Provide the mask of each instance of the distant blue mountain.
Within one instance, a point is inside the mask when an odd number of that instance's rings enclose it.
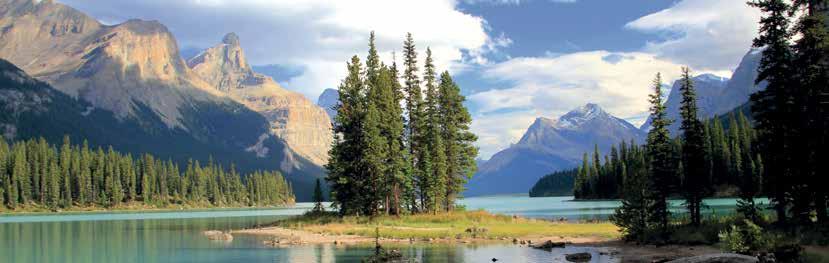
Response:
[[[760,49],[751,49],[744,57],[730,79],[708,74],[699,75],[693,78],[697,95],[697,104],[699,108],[699,118],[704,119],[708,119],[731,111],[747,102],[751,94],[766,87],[765,84],[755,85],[754,82],[757,76],[757,70],[762,53]],[[665,103],[667,110],[667,116],[674,121],[669,129],[673,135],[678,135],[680,124],[679,106],[682,98],[679,92],[680,83],[677,80],[672,87]],[[640,128],[644,131],[650,130],[651,119],[649,118]]]
[[[613,145],[624,141],[633,140],[641,142],[645,139],[645,133],[626,121],[608,114],[597,104],[588,104],[571,111],[556,120],[540,117],[530,126],[519,142],[497,153],[489,160],[480,164],[478,172],[468,184],[465,194],[469,196],[514,193],[525,193],[541,177],[552,172],[575,167],[580,161],[584,153],[593,151],[595,145],[599,146],[600,151],[607,153]]]
[[[335,107],[339,102],[339,95],[337,89],[328,89],[324,90],[318,98],[317,105],[325,109],[332,121],[332,124],[337,114]]]

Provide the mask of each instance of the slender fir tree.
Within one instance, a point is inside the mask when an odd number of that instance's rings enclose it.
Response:
[[[440,77],[439,91],[440,105],[440,122],[442,127],[443,141],[445,148],[446,164],[446,178],[445,203],[444,208],[448,210],[452,209],[456,198],[463,190],[463,185],[472,177],[477,167],[475,159],[478,154],[478,148],[473,145],[477,138],[475,134],[470,131],[470,127],[472,119],[467,109],[463,104],[465,100],[464,96],[460,94],[460,88],[454,81],[448,71],[444,71]]]
[[[680,82],[680,91],[682,98],[680,107],[682,139],[682,161],[683,172],[682,192],[685,198],[685,203],[690,215],[691,224],[695,226],[699,226],[701,219],[701,213],[702,199],[708,195],[710,183],[705,153],[705,143],[704,132],[702,124],[698,117],[697,99],[693,81],[688,67],[682,68],[682,76]]]
[[[764,168],[765,181],[770,198],[777,214],[777,221],[785,224],[788,218],[786,210],[790,203],[787,196],[792,186],[791,182],[795,169],[791,157],[794,153],[791,141],[796,136],[793,122],[796,118],[793,106],[795,102],[792,92],[794,82],[790,79],[793,73],[792,63],[794,55],[789,43],[791,37],[790,26],[790,20],[787,14],[791,8],[788,2],[783,0],[758,0],[749,3],[765,14],[760,23],[760,34],[754,41],[754,48],[763,48],[756,83],[766,82],[767,86],[765,90],[752,94],[751,99],[752,104],[751,108],[758,131],[758,142],[766,164]]]
[[[666,110],[663,100],[661,88],[662,83],[661,74],[657,74],[653,82],[653,87],[654,93],[650,95],[650,116],[652,120],[652,127],[648,134],[647,143],[647,153],[649,160],[649,173],[650,179],[648,195],[651,200],[648,210],[650,213],[650,220],[655,224],[657,229],[663,236],[667,235],[670,212],[668,208],[667,200],[668,196],[671,192],[673,179],[676,171],[676,163],[673,159],[672,141],[669,132],[667,128],[672,121],[666,117]]]
[[[794,46],[795,56],[793,62],[793,68],[798,68],[795,72],[799,88],[793,89],[795,105],[798,105],[795,115],[800,132],[799,136],[794,138],[797,166],[804,168],[794,177],[792,213],[800,222],[811,222],[811,214],[815,212],[818,222],[822,223],[829,222],[829,217],[827,213],[827,192],[825,186],[829,179],[826,174],[829,170],[829,165],[826,161],[829,157],[829,143],[827,139],[829,124],[829,68],[829,32],[827,14],[829,10],[829,3],[825,0],[794,0],[793,11],[802,11],[803,14],[795,26],[796,33],[800,36]]]

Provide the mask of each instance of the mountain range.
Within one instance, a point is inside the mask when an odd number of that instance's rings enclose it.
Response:
[[[0,127],[5,138],[11,140],[43,136],[57,144],[65,133],[75,140],[88,139],[91,146],[111,145],[119,150],[135,153],[149,152],[157,156],[183,162],[190,158],[205,161],[234,162],[240,170],[275,169],[281,170],[293,184],[299,200],[309,200],[313,182],[325,174],[321,167],[325,162],[331,138],[331,123],[325,111],[299,94],[282,88],[271,79],[252,71],[245,58],[235,34],[228,34],[221,43],[185,61],[182,57],[174,37],[165,26],[155,21],[131,20],[116,25],[105,25],[73,8],[50,0],[11,0],[0,3],[0,58],[8,61],[2,68],[7,86],[2,87],[0,101],[7,110],[0,114]]]
[[[593,151],[594,145],[598,145],[600,152],[607,153],[612,144],[631,139],[639,142],[643,142],[651,122],[649,118],[636,132],[631,124],[607,114],[596,105],[589,104],[562,116],[558,121],[540,117],[532,124],[518,143],[497,153],[489,160],[479,165],[479,171],[467,186],[466,195],[482,195],[526,192],[542,175],[575,167],[584,153]],[[730,79],[710,74],[704,74],[693,77],[701,119],[708,119],[731,112],[738,108],[744,109],[751,94],[765,87],[765,82],[755,86],[754,80],[757,76],[757,70],[762,54],[761,49],[751,49],[743,58]],[[679,93],[679,82],[675,81],[666,98],[667,117],[675,121],[668,127],[672,134],[678,135],[679,127],[679,105],[682,99]]]
[[[761,49],[751,49],[742,59],[740,63],[732,75],[730,79],[716,76],[711,74],[704,74],[693,77],[699,110],[699,118],[704,119],[709,119],[729,112],[742,105],[748,101],[751,94],[764,88],[766,84],[755,85],[754,82],[757,76],[757,70],[762,54]],[[674,120],[669,129],[673,135],[678,135],[680,124],[679,106],[682,99],[679,89],[680,85],[679,81],[675,81],[671,88],[665,104],[668,118]],[[650,129],[651,120],[650,118],[639,128],[645,131]]]
[[[633,140],[637,142],[644,142],[645,133],[625,120],[613,116],[605,111],[598,104],[587,104],[565,114],[556,120],[542,117],[536,119],[517,143],[497,153],[490,159],[479,166],[478,172],[467,185],[465,195],[470,196],[525,192],[542,176],[552,172],[575,167],[581,160],[584,153],[592,152],[597,145],[601,152],[607,153],[613,145],[623,141]]]

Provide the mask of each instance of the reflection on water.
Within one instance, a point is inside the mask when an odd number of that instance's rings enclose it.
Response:
[[[156,219],[32,222],[0,223],[0,262],[245,262],[359,262],[374,251],[370,246],[344,247],[331,244],[270,248],[262,245],[263,237],[236,235],[232,242],[211,241],[201,235],[201,231],[208,229],[228,229],[241,228],[270,222],[282,216],[253,216],[247,217]],[[551,252],[506,244],[473,246],[459,245],[438,245],[417,244],[395,247],[405,255],[421,262],[489,262],[493,257],[505,262],[549,262],[556,258],[563,258],[564,249]],[[602,258],[594,249],[571,247],[565,253],[590,252],[596,257],[594,262],[609,262],[610,258]]]
[[[312,204],[299,204],[296,208],[280,209],[216,210],[180,212],[138,213],[110,213],[12,216],[0,216],[0,262],[241,262],[245,263],[264,262],[359,262],[374,251],[370,246],[351,246],[317,245],[270,248],[261,244],[264,237],[236,235],[230,243],[211,241],[201,235],[202,231],[211,229],[222,230],[246,228],[269,223],[287,216],[299,214],[310,208]],[[412,245],[405,244],[395,247],[408,257],[414,258],[421,262],[490,262],[493,257],[502,262],[562,262],[565,253],[587,252],[593,255],[593,262],[614,262],[609,256],[599,254],[596,249],[585,247],[570,247],[550,252],[507,244],[483,245],[429,245],[420,243]],[[612,201],[582,202],[571,202],[569,198],[528,198],[524,196],[500,196],[496,197],[470,198],[460,201],[470,209],[485,209],[496,213],[515,214],[533,217],[555,218],[559,217],[576,218],[607,217],[619,203]],[[716,199],[707,201],[709,208],[718,212],[733,211],[734,199]],[[677,201],[671,204],[680,209],[681,202]]]
[[[621,205],[621,201],[613,200],[589,201],[573,201],[573,196],[563,197],[552,197],[530,198],[525,194],[521,195],[507,195],[469,198],[461,200],[460,204],[471,210],[483,209],[491,212],[512,215],[517,215],[527,217],[552,219],[565,218],[572,220],[589,219],[606,219],[614,213],[615,209]],[[717,198],[715,199],[708,199],[704,201],[705,206],[702,210],[703,214],[711,214],[722,215],[735,213],[736,198]],[[686,212],[682,200],[670,200],[670,207],[673,214],[680,215]],[[756,202],[763,207],[769,203],[767,198],[757,198]]]

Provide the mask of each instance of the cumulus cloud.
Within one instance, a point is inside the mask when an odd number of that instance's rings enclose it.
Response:
[[[551,57],[538,58],[530,57],[515,58],[495,65],[486,70],[484,74],[500,82],[513,83],[506,88],[490,90],[474,94],[469,97],[470,104],[478,111],[474,119],[473,129],[483,139],[480,143],[482,156],[486,157],[518,140],[527,127],[539,116],[555,118],[575,108],[590,102],[599,104],[610,113],[621,118],[628,118],[641,124],[643,112],[648,108],[647,96],[651,91],[651,83],[656,73],[661,72],[665,82],[671,82],[679,77],[680,65],[648,53],[630,52],[591,51],[574,53]]]
[[[159,21],[168,26],[178,39],[181,46],[209,47],[219,42],[226,32],[237,32],[252,64],[278,64],[295,66],[306,69],[303,73],[283,83],[289,88],[303,93],[314,99],[324,88],[334,88],[345,75],[345,62],[353,55],[358,54],[364,58],[369,31],[376,31],[378,48],[386,60],[390,60],[392,51],[400,51],[406,32],[412,32],[421,54],[427,46],[431,47],[439,69],[460,70],[468,63],[486,63],[483,54],[509,44],[509,39],[503,36],[491,37],[485,19],[458,11],[455,0],[387,1],[338,1],[316,0],[299,1],[281,0],[146,0],[142,1],[124,0],[60,0],[103,21],[114,23],[133,18]]]
[[[759,21],[761,14],[758,10],[747,5],[745,0],[681,0],[671,7],[635,20],[625,26],[631,29],[662,34],[665,40],[648,42],[644,50],[658,55],[663,58],[679,63],[688,65],[698,70],[715,70],[719,71],[732,70],[736,66],[740,59],[751,46],[752,40],[757,34]]]
[[[528,2],[528,0],[464,0],[462,1],[468,4],[483,4],[504,5],[518,5],[525,2]],[[578,1],[576,0],[545,0],[547,1],[555,3],[574,3]]]

